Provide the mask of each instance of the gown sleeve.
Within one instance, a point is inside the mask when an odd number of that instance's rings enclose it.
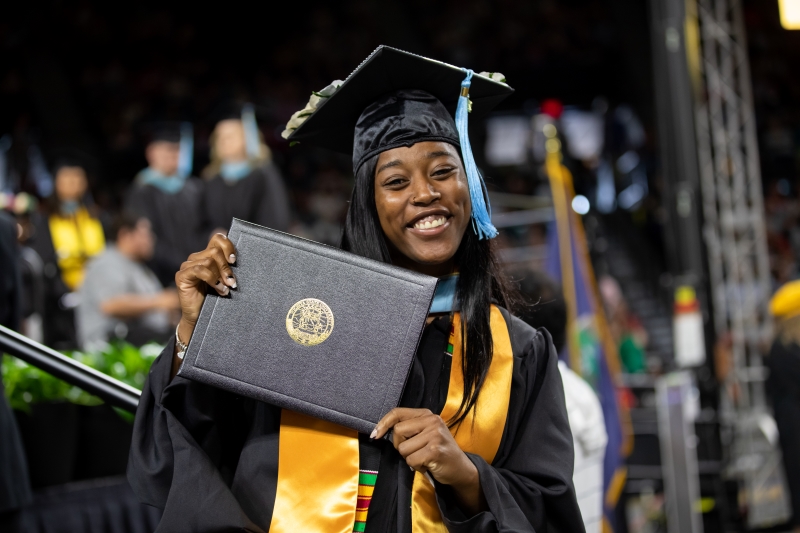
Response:
[[[169,382],[174,340],[154,362],[143,390],[135,420],[127,473],[132,488],[142,502],[164,510],[159,531],[181,532],[242,530],[260,532],[264,530],[250,521],[230,487],[246,435],[248,423],[243,401],[226,392],[178,377]]]
[[[562,383],[557,365],[557,357],[549,334],[545,329],[536,330],[504,312],[511,336],[514,359],[512,387],[507,423],[498,453],[491,465],[479,456],[467,454],[478,469],[482,491],[489,509],[468,518],[459,508],[452,490],[446,486],[437,484],[437,497],[444,521],[450,533],[504,532],[558,532],[581,533],[585,531],[572,482],[574,453],[571,433],[568,422]]]

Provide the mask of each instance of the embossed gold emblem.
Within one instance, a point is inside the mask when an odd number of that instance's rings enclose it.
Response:
[[[334,326],[334,316],[329,306],[319,299],[309,298],[298,301],[290,309],[286,318],[286,328],[288,333],[293,340],[301,345],[312,346],[322,343],[330,336]]]

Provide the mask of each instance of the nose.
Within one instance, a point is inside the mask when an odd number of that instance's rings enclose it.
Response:
[[[411,192],[411,204],[419,206],[427,206],[441,198],[441,194],[428,179],[421,178],[413,180],[413,188]]]

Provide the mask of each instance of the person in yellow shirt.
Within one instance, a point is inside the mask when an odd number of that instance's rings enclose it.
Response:
[[[778,289],[770,301],[769,310],[775,321],[774,341],[768,357],[764,361],[769,370],[767,387],[779,433],[779,440],[783,456],[783,461],[793,513],[790,523],[793,533],[800,533],[800,455],[798,451],[800,447],[800,279],[785,284]]]
[[[75,347],[74,307],[78,304],[75,293],[83,283],[86,263],[91,258],[105,249],[105,237],[103,227],[95,211],[88,200],[89,183],[85,167],[79,162],[71,160],[62,160],[53,167],[54,185],[54,194],[45,202],[46,210],[35,222],[36,231],[32,245],[42,258],[45,287],[44,343],[52,347],[68,349]]]

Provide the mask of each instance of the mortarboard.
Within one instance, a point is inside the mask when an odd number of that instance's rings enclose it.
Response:
[[[434,140],[451,143],[460,148],[469,184],[473,216],[473,225],[479,238],[492,238],[498,233],[490,221],[490,212],[483,182],[474,161],[467,131],[468,117],[481,118],[513,91],[498,73],[482,73],[475,76],[472,71],[386,46],[380,46],[343,81],[336,81],[321,91],[313,94],[306,108],[294,114],[283,134],[289,141],[307,143],[353,155],[354,173],[369,158],[383,151],[420,142]]]
[[[166,142],[179,144],[179,154],[178,175],[182,177],[186,177],[190,176],[192,171],[194,151],[193,134],[193,127],[191,123],[187,122],[155,122],[147,128],[148,144],[158,142]]]

